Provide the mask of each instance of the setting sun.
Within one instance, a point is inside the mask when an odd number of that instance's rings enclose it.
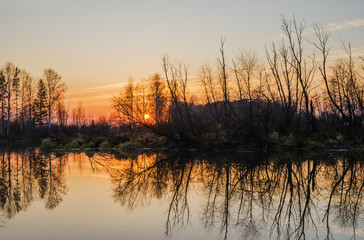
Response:
[[[150,114],[145,114],[144,117],[144,119],[148,120],[150,116],[148,115]]]

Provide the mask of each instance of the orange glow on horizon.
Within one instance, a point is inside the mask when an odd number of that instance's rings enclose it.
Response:
[[[81,102],[85,110],[87,116],[89,116],[95,120],[97,120],[100,116],[109,117],[112,112],[112,104],[111,100],[113,96],[115,96],[119,93],[123,86],[107,85],[103,85],[105,86],[97,87],[79,88],[69,89],[66,95],[66,106],[68,103],[70,104],[69,109],[72,113],[72,109],[77,107],[78,103]]]
[[[71,114],[73,108],[76,108],[79,102],[81,102],[86,114],[86,116],[96,120],[101,116],[105,117],[109,117],[113,112],[111,99],[115,96],[118,96],[123,89],[127,85],[128,81],[122,81],[119,83],[114,83],[98,85],[85,85],[85,87],[69,88],[66,94],[66,106],[70,103],[69,110]],[[190,94],[195,95],[194,99],[198,101],[198,94],[201,90],[198,76],[190,76],[189,79],[191,80],[188,85]],[[144,117],[145,120],[151,121],[151,117],[148,113],[149,118]],[[138,79],[134,82],[137,83]]]

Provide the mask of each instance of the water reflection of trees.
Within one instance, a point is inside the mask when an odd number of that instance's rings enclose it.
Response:
[[[67,191],[65,183],[65,169],[73,159],[81,170],[86,160],[94,173],[106,173],[111,176],[114,199],[122,205],[132,209],[150,204],[152,200],[167,201],[165,220],[165,233],[168,237],[174,232],[187,226],[191,220],[190,206],[197,204],[195,199],[202,200],[199,216],[200,224],[207,230],[219,229],[222,238],[229,239],[229,232],[238,232],[243,239],[261,239],[269,237],[273,239],[304,239],[323,238],[330,239],[334,237],[332,226],[344,229],[355,236],[357,229],[362,229],[363,209],[364,171],[362,159],[358,154],[347,155],[301,156],[293,154],[265,157],[252,155],[203,157],[166,156],[162,154],[143,154],[131,156],[103,154],[66,154],[60,157],[53,154],[44,155],[32,150],[12,152],[7,149],[2,149],[0,157],[0,220],[3,222],[29,207],[36,200],[42,200],[47,209],[54,209],[61,203]],[[321,232],[323,224],[325,233]]]
[[[1,220],[3,223],[7,219],[13,218],[19,212],[27,209],[33,201],[39,199],[43,201],[46,209],[53,209],[59,205],[62,201],[63,197],[66,193],[67,189],[65,184],[64,173],[65,168],[64,164],[66,156],[60,156],[56,157],[50,154],[44,155],[31,150],[11,151],[8,149],[1,149],[0,172],[0,208]]]
[[[152,199],[161,199],[166,196],[170,199],[167,214],[167,218],[165,227],[166,235],[170,235],[172,230],[178,227],[181,228],[190,222],[190,210],[188,200],[190,185],[193,182],[192,177],[193,171],[195,170],[194,161],[189,161],[187,165],[185,159],[178,158],[168,159],[162,155],[156,154],[149,156],[143,154],[134,159],[129,159],[124,163],[124,167],[112,177],[114,186],[114,198],[122,204],[131,208],[138,207],[147,203]]]
[[[200,215],[201,222],[206,230],[219,229],[223,238],[228,239],[230,229],[238,230],[244,239],[260,239],[269,225],[268,234],[271,238],[296,239],[333,238],[329,225],[334,224],[341,228],[352,229],[354,237],[358,221],[362,215],[362,194],[364,183],[363,163],[353,156],[329,157],[315,157],[301,158],[297,155],[278,156],[269,158],[253,157],[223,157],[215,159],[207,158],[196,159],[177,157],[166,157],[162,155],[141,155],[137,157],[125,159],[123,167],[111,174],[114,188],[114,198],[123,205],[132,209],[148,203],[152,199],[167,199],[169,204],[167,209],[165,231],[166,235],[170,235],[172,231],[186,226],[190,220],[189,198],[195,194],[203,194],[204,203]],[[325,237],[319,234],[318,229],[324,223],[326,227]]]

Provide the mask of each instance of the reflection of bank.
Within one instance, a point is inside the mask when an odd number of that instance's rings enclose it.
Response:
[[[59,205],[67,191],[64,178],[64,159],[50,155],[45,155],[37,153],[33,151],[24,151],[18,152],[2,151],[0,167],[1,171],[0,176],[0,209],[5,217],[8,219],[13,218],[18,213],[25,210],[31,205],[34,200],[39,199],[43,200],[46,208],[49,209],[53,209]]]

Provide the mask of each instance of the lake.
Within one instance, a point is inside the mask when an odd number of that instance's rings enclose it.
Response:
[[[199,154],[195,153],[171,154],[148,152],[135,154],[88,152],[84,153],[64,153],[60,152],[44,154],[36,150],[24,150],[12,151],[2,148],[0,159],[0,239],[38,239],[149,239],[300,239],[364,239],[363,195],[364,191],[364,157],[362,153],[339,153],[330,152],[301,154],[297,153],[283,153],[271,155],[263,155],[255,153],[228,154],[224,153]]]

